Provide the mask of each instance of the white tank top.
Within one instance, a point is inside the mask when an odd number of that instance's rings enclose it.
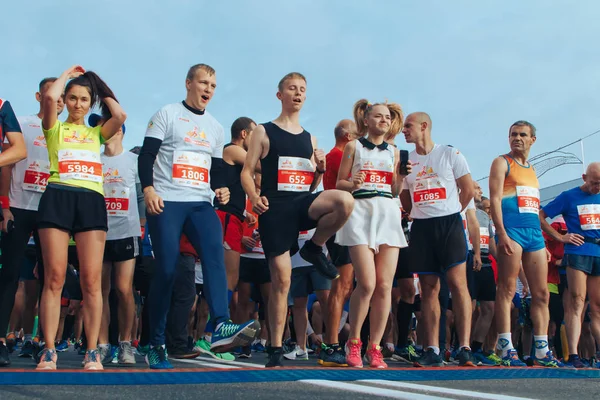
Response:
[[[392,184],[394,173],[394,147],[386,143],[376,146],[364,138],[357,140],[352,168],[352,176],[360,172],[365,172],[366,176],[364,182],[361,187],[353,192],[376,192],[389,194],[391,198],[392,190]]]

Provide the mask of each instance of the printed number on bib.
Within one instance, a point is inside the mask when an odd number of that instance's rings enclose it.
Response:
[[[107,215],[110,217],[127,217],[129,210],[129,196],[130,192],[129,188],[125,187],[117,187],[109,190],[105,190],[105,200],[107,211]]]
[[[209,171],[211,163],[210,155],[202,152],[174,151],[172,175],[173,182],[181,186],[205,189],[209,188]]]
[[[520,213],[529,213],[538,214],[540,202],[539,197],[539,189],[531,187],[523,186],[517,186],[516,188],[518,208]]]
[[[577,208],[580,223],[582,230],[595,230],[600,229],[600,204],[589,204],[587,205],[578,205]]]
[[[25,190],[41,193],[45,191],[50,174],[50,166],[48,160],[36,160],[27,166],[24,177],[22,188]]]
[[[393,165],[391,161],[390,162],[382,160],[366,160],[362,166],[361,171],[366,175],[363,183],[361,189],[382,191],[391,193],[391,186],[393,178]]]
[[[70,150],[64,149],[58,151],[58,162],[59,176],[61,181],[72,180],[70,179],[101,183],[103,179],[102,169],[102,165],[99,154],[88,150]]]
[[[278,191],[306,192],[309,191],[314,179],[314,167],[309,159],[293,157],[280,156],[278,162]]]
[[[415,188],[413,194],[413,203],[418,206],[421,206],[441,203],[447,200],[446,189],[440,181],[434,178],[429,178],[422,180],[417,180],[415,183]]]
[[[489,250],[489,244],[490,238],[489,233],[489,229],[484,227],[480,227],[480,249],[483,250]]]

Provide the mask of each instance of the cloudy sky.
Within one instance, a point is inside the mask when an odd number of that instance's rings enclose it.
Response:
[[[600,54],[598,50],[600,5],[593,1],[483,1],[315,0],[293,1],[270,0],[252,1],[149,0],[136,2],[124,0],[82,1],[23,1],[0,5],[3,22],[3,58],[0,64],[0,97],[9,99],[18,115],[37,113],[38,105],[33,97],[41,78],[58,74],[75,63],[98,73],[113,89],[128,113],[126,147],[141,144],[149,117],[162,106],[185,98],[184,79],[190,65],[201,62],[212,65],[217,71],[218,89],[208,109],[228,130],[235,117],[248,116],[262,123],[277,117],[280,106],[275,96],[277,81],[289,71],[300,71],[308,77],[308,96],[301,120],[306,129],[316,136],[326,152],[333,146],[333,128],[340,119],[351,117],[352,104],[362,97],[374,102],[387,99],[401,104],[406,113],[425,110],[432,116],[434,141],[456,146],[467,156],[474,178],[486,177],[493,157],[508,150],[507,129],[517,119],[531,120],[538,129],[538,142],[533,146],[532,156],[547,152],[600,129]],[[543,187],[580,176],[582,165],[558,167],[540,178]],[[585,162],[598,160],[599,134],[585,141]],[[580,144],[564,149],[581,158]],[[408,149],[402,137],[396,142]]]

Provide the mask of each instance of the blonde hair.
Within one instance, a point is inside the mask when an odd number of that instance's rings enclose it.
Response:
[[[305,76],[302,74],[298,72],[292,72],[287,74],[282,78],[278,84],[278,88],[279,92],[282,92],[286,81],[290,79],[300,79],[304,80],[305,84],[307,82]]]
[[[353,113],[357,129],[358,136],[361,137],[365,136],[367,132],[367,128],[365,121],[369,113],[374,106],[381,105],[386,106],[390,112],[391,120],[390,128],[386,136],[386,140],[392,139],[402,130],[404,119],[404,114],[400,105],[396,103],[387,103],[389,102],[371,104],[365,99],[361,99],[354,104]]]

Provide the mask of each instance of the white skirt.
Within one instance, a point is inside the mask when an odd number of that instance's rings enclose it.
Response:
[[[354,208],[348,220],[342,228],[337,232],[335,242],[340,245],[347,246],[366,245],[376,253],[379,253],[379,246],[384,245],[395,247],[403,248],[408,246],[401,225],[401,212],[394,200],[380,196],[363,199],[355,199]]]

